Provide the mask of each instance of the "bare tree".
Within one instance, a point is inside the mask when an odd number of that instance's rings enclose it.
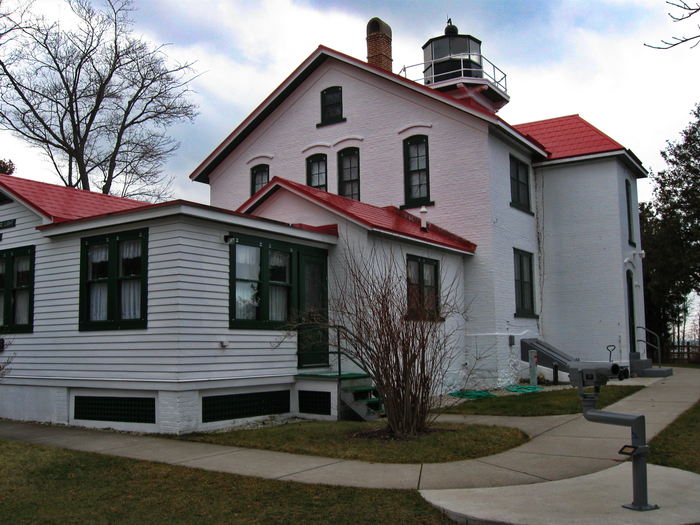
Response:
[[[329,307],[331,323],[343,326],[342,350],[359,364],[370,375],[383,402],[390,432],[397,438],[412,436],[426,431],[433,420],[446,375],[452,364],[464,330],[464,313],[458,301],[458,281],[438,280],[432,268],[423,268],[426,279],[437,279],[431,284],[425,284],[420,288],[415,287],[404,254],[387,249],[364,254],[361,250],[346,250],[343,273],[335,276]]]
[[[162,173],[164,161],[179,146],[165,131],[174,122],[194,119],[197,107],[188,100],[191,64],[168,64],[163,45],[155,46],[133,35],[132,0],[105,0],[103,9],[96,9],[89,0],[65,0],[74,18],[60,23],[32,13],[28,9],[2,10],[8,3],[0,4],[0,128],[11,131],[44,153],[65,185],[89,190],[94,187],[105,193],[155,200],[168,196],[171,178]]]
[[[666,4],[680,10],[680,14],[667,13],[674,23],[681,22],[686,20],[700,12],[700,3],[691,4],[683,0],[667,1]],[[661,40],[661,43],[655,45],[649,44],[645,44],[645,46],[657,49],[669,49],[682,44],[690,42],[694,42],[691,46],[692,49],[700,43],[700,33],[689,36],[674,36],[669,40]],[[700,29],[699,24],[696,29]]]
[[[10,364],[11,364],[14,357],[14,354],[1,361],[0,362],[0,380],[10,372]]]

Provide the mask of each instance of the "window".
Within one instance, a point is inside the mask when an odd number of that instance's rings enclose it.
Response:
[[[535,317],[534,304],[533,269],[533,256],[531,253],[515,249],[514,250],[515,295],[516,312],[515,317]]]
[[[359,161],[359,148],[347,148],[342,150],[338,154],[338,194],[344,197],[360,201],[360,184]]]
[[[80,330],[138,329],[146,328],[147,268],[147,230],[137,230],[82,239],[81,259]]]
[[[511,206],[527,212],[531,213],[530,200],[529,177],[529,169],[527,164],[516,158],[511,155],[510,160],[511,201]]]
[[[316,154],[307,158],[307,185],[311,187],[325,191],[327,191],[327,156],[324,154]]]
[[[28,246],[0,251],[0,332],[5,333],[31,332],[33,324],[33,295],[34,273],[34,246]]]
[[[251,195],[255,193],[259,190],[266,184],[269,182],[269,165],[265,164],[255,165],[251,170]]]
[[[318,127],[330,124],[347,121],[343,118],[342,99],[342,87],[338,86],[334,86],[326,89],[321,92],[321,122],[316,126]]]
[[[435,260],[408,255],[407,260],[407,316],[411,319],[437,319],[439,315],[439,263]]]
[[[632,192],[631,186],[631,182],[627,179],[625,181],[626,199],[627,221],[628,238],[628,242],[631,246],[636,247],[636,244],[634,240],[633,215]]]
[[[282,242],[244,236],[234,236],[231,248],[231,257],[230,328],[266,328],[283,326],[292,319],[295,312],[303,309],[304,299],[309,292],[303,278],[302,270],[307,268],[305,257],[322,258],[325,268],[310,280],[322,289],[326,291],[325,260],[325,251],[317,249]],[[325,307],[325,299],[321,306]]]
[[[405,198],[405,203],[404,207],[414,207],[433,204],[430,200],[429,173],[428,137],[424,135],[417,135],[405,139],[403,143],[404,148]]]

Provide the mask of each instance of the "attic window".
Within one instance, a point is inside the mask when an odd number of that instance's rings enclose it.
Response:
[[[269,182],[269,165],[265,164],[261,164],[254,166],[251,170],[251,196],[258,191]]]
[[[318,127],[345,121],[347,120],[343,118],[342,95],[342,87],[338,86],[334,86],[326,89],[321,92],[321,122],[316,126]]]
[[[8,196],[2,193],[0,193],[0,205],[7,204],[14,202]]]

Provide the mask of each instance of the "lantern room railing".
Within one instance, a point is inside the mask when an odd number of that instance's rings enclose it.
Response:
[[[470,53],[452,55],[426,62],[403,67],[399,74],[413,81],[422,82],[426,85],[436,84],[448,80],[458,78],[475,78],[486,79],[503,93],[507,93],[507,82],[505,73],[483,55]]]

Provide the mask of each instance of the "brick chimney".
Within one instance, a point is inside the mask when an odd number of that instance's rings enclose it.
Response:
[[[376,17],[370,20],[367,25],[367,62],[370,64],[391,72],[392,70],[392,34],[390,26],[380,19]]]

